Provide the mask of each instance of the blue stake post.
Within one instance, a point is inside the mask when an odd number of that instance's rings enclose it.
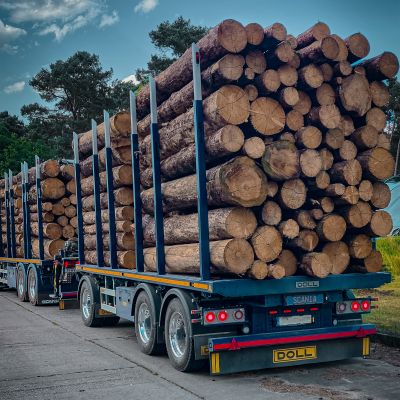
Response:
[[[35,169],[36,177],[35,175],[36,195],[37,208],[38,220],[38,232],[39,254],[39,260],[45,260],[44,249],[43,223],[42,208],[42,202],[41,179],[41,163],[39,158],[36,154],[35,159]]]
[[[132,161],[133,192],[134,206],[134,222],[135,236],[136,264],[136,272],[144,272],[143,240],[142,213],[142,206],[140,194],[140,179],[139,156],[139,149],[137,128],[136,99],[134,93],[130,90],[130,105],[131,127],[131,139]]]
[[[27,258],[27,244],[26,235],[27,231],[26,218],[25,194],[25,183],[24,168],[24,164],[25,163],[21,162],[21,181],[22,201],[22,206],[23,226],[23,253],[25,258]]]
[[[152,160],[153,185],[154,197],[154,217],[155,225],[156,247],[156,252],[157,270],[158,274],[163,275],[165,274],[165,264],[164,241],[163,210],[162,204],[161,185],[160,163],[159,142],[159,136],[157,118],[156,84],[154,78],[150,77],[149,83],[150,87],[150,97],[151,119],[151,138]]]
[[[210,262],[209,239],[208,209],[206,179],[205,149],[204,132],[204,123],[202,97],[201,83],[200,54],[198,46],[193,43],[192,48],[193,81],[194,93],[194,119],[195,137],[196,159],[197,200],[198,212],[198,224],[200,255],[200,274],[202,279],[206,280],[210,278]]]
[[[11,251],[12,257],[16,257],[16,241],[15,220],[15,213],[14,198],[13,181],[13,177],[12,172],[13,171],[9,170],[9,192],[10,198],[9,196],[10,204],[10,216],[11,238]]]
[[[114,188],[113,183],[112,160],[112,154],[110,134],[110,122],[109,113],[106,111],[104,111],[104,123],[105,145],[106,167],[107,196],[108,204],[109,235],[110,266],[114,269],[118,268],[117,253],[117,238],[116,233],[115,210]]]
[[[98,159],[97,129],[96,122],[92,119],[92,148],[93,152],[92,157],[92,165],[94,184],[94,197],[95,213],[96,235],[96,242],[97,266],[104,267],[103,242],[101,213],[100,196],[99,168]]]
[[[10,216],[10,211],[9,190],[9,185],[8,174],[6,173],[4,174],[5,184],[5,201],[6,221],[6,231],[7,251],[7,256],[11,258],[12,257],[11,248],[11,237]]]
[[[78,233],[78,254],[79,262],[82,266],[85,263],[84,250],[83,220],[82,200],[81,187],[81,183],[80,168],[79,159],[78,136],[74,131],[73,136],[74,164],[75,181],[76,189],[76,205],[77,211]]]
[[[26,256],[28,259],[32,258],[32,253],[31,232],[31,228],[30,211],[28,199],[29,191],[29,177],[28,166],[27,162],[24,162],[24,170],[25,180],[24,178],[25,186],[25,201],[24,201],[26,209],[25,213],[26,217],[26,242],[27,240],[26,249]]]

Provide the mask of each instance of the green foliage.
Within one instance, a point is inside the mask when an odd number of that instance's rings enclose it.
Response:
[[[377,240],[376,245],[377,243],[377,248],[382,254],[385,267],[393,276],[400,276],[400,236],[393,236],[391,237],[381,238]]]
[[[202,26],[198,26],[192,25],[190,19],[185,19],[181,16],[172,22],[166,21],[158,25],[156,29],[151,31],[149,35],[152,43],[162,55],[152,54],[150,60],[147,65],[147,69],[138,69],[136,72],[136,78],[141,82],[147,82],[146,75],[150,74],[154,76],[163,71],[185,52],[189,48],[193,42],[198,42],[205,34],[209,28]]]

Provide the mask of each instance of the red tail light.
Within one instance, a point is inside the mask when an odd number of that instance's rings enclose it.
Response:
[[[361,303],[361,309],[364,311],[369,311],[370,309],[370,302],[367,300],[363,300]]]
[[[360,303],[357,301],[353,301],[351,304],[351,309],[353,312],[357,312],[360,311]]]
[[[64,267],[67,268],[74,268],[76,265],[76,261],[69,260],[65,260],[64,263]]]
[[[207,312],[205,316],[205,318],[208,323],[212,323],[215,319],[215,314],[212,312]]]
[[[218,312],[218,320],[222,322],[226,321],[228,319],[228,315],[226,311],[225,310]]]

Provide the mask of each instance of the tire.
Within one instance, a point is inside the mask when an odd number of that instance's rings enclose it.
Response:
[[[96,312],[99,307],[99,302],[98,300],[99,296],[99,292],[95,293],[96,287],[94,283],[89,279],[84,279],[81,286],[79,295],[81,315],[84,325],[90,327],[98,327],[102,325],[102,319],[97,316]]]
[[[202,360],[195,360],[194,344],[191,333],[191,322],[186,309],[182,303],[178,298],[174,298],[168,305],[165,318],[165,341],[169,359],[174,368],[182,372],[187,372],[197,370],[203,367],[206,363]]]
[[[21,266],[17,268],[17,272],[16,286],[18,298],[21,302],[25,302],[28,301],[26,284],[25,273],[25,268]]]
[[[30,303],[35,306],[38,305],[38,284],[37,282],[35,270],[31,268],[28,273],[28,279],[27,288],[28,298]]]
[[[135,305],[135,332],[138,344],[142,353],[149,355],[159,354],[165,349],[161,344],[157,343],[157,331],[156,312],[153,304],[147,292],[143,290],[138,295]]]

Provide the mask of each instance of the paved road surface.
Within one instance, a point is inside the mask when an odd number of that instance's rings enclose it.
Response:
[[[14,291],[0,291],[0,399],[38,399],[42,400],[75,399],[117,400],[138,399],[144,400],[193,399],[244,400],[291,399],[295,400],[312,399],[344,400],[351,399],[398,399],[400,391],[400,368],[378,360],[357,360],[298,368],[286,368],[212,378],[206,371],[193,374],[179,373],[170,366],[166,356],[150,357],[139,353],[132,323],[124,322],[113,328],[87,328],[82,324],[79,310],[59,311],[56,306],[34,307],[27,303],[20,304]],[[386,349],[385,357],[392,349]]]

